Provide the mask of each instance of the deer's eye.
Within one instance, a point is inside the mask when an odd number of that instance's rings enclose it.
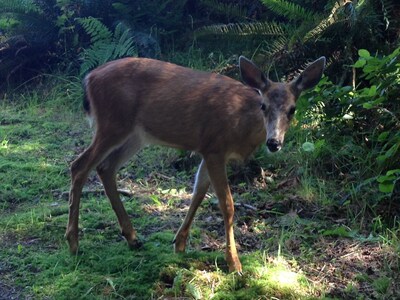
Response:
[[[291,107],[288,113],[288,117],[292,117],[294,115],[295,111],[295,107],[293,107],[295,106]]]

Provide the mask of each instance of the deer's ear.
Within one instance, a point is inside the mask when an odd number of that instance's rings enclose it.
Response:
[[[321,57],[315,61],[308,66],[292,83],[292,85],[296,92],[299,94],[303,91],[314,87],[320,80],[322,76],[325,67],[325,63],[326,61],[325,57]]]
[[[261,91],[265,90],[267,88],[269,80],[268,79],[260,69],[251,61],[243,56],[239,56],[239,65],[241,77],[244,83],[251,87]]]

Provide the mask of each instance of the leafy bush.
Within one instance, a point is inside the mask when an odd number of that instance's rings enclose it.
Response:
[[[314,144],[311,166],[315,173],[319,176],[341,179],[350,187],[355,185],[355,191],[358,192],[373,183],[372,189],[384,193],[381,197],[371,199],[369,204],[374,205],[386,197],[394,200],[397,196],[396,183],[400,182],[400,122],[399,118],[400,110],[400,48],[398,48],[387,56],[371,55],[368,51],[363,49],[359,50],[359,58],[353,66],[360,74],[360,81],[356,87],[346,86],[341,87],[334,84],[325,77],[314,90],[303,95],[299,101],[297,117],[301,120],[297,126],[302,126],[301,130],[305,131],[306,139]]]

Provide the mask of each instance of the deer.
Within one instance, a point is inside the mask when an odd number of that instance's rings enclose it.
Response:
[[[216,195],[223,218],[226,242],[225,259],[230,272],[243,272],[234,237],[234,204],[226,172],[227,164],[230,160],[246,160],[263,142],[271,153],[281,150],[285,135],[295,111],[296,102],[302,91],[313,88],[321,79],[325,66],[326,59],[322,56],[307,66],[298,77],[287,83],[272,81],[250,60],[243,56],[239,56],[239,69],[242,82],[220,74],[195,70],[170,63],[147,58],[124,58],[109,62],[91,71],[84,79],[84,109],[94,126],[93,142],[70,164],[71,186],[69,196],[69,215],[65,236],[68,242],[70,252],[75,255],[78,250],[78,225],[80,200],[83,187],[91,171],[95,169],[118,220],[122,235],[131,249],[139,248],[141,243],[120,198],[116,180],[117,172],[134,154],[147,145],[160,145],[197,152],[201,157],[201,162],[196,173],[190,207],[173,241],[175,253],[180,253],[185,251],[190,228],[196,212],[211,186]]]

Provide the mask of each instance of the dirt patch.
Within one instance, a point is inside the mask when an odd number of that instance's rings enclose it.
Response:
[[[21,290],[12,286],[13,285],[6,284],[0,276],[0,300],[7,300],[20,299],[22,298],[22,294]],[[32,299],[29,297],[24,297],[24,299]]]
[[[399,269],[399,257],[394,254],[390,249],[379,246],[375,243],[363,242],[358,242],[350,239],[338,238],[324,238],[314,244],[315,254],[312,260],[308,260],[307,263],[302,264],[302,269],[307,273],[310,280],[317,283],[321,283],[327,287],[326,291],[328,296],[341,298],[352,299],[351,295],[355,296],[361,294],[365,295],[366,299],[400,299],[400,277],[396,271]],[[378,289],[382,293],[376,293]]]
[[[4,300],[21,299],[22,297],[22,292],[21,288],[14,286],[14,285],[10,280],[11,277],[12,279],[12,268],[5,262],[0,262],[0,300]],[[25,299],[30,299],[29,297],[27,298],[25,296]]]

